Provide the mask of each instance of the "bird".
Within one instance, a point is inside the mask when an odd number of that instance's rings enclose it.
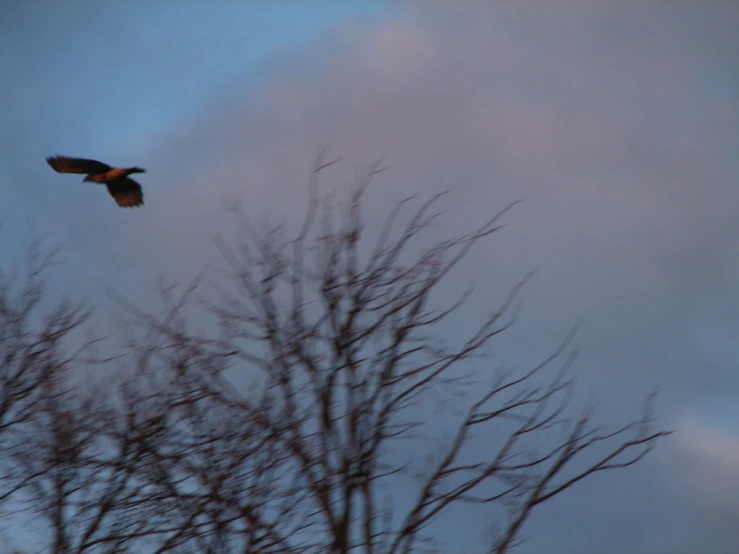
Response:
[[[138,167],[122,168],[116,168],[95,160],[62,156],[57,155],[45,158],[47,162],[57,173],[86,174],[83,182],[90,182],[105,185],[118,206],[125,208],[142,206],[144,204],[142,188],[139,184],[128,176],[134,173],[145,173],[146,170]]]

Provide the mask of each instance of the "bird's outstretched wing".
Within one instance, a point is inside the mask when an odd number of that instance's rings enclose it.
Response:
[[[120,207],[134,207],[143,205],[143,194],[141,186],[135,181],[127,177],[121,177],[106,183],[108,191]]]
[[[47,163],[56,171],[60,173],[91,174],[105,172],[111,169],[111,166],[98,161],[88,159],[59,156],[55,156],[46,158]]]

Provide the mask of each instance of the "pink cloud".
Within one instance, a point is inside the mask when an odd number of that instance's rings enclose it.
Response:
[[[673,478],[680,482],[680,486],[694,500],[733,510],[739,510],[739,436],[731,435],[708,425],[692,414],[685,414],[678,424],[679,431],[672,446],[681,459],[677,471],[672,471]]]
[[[479,256],[482,271],[495,270],[511,281],[538,263],[545,263],[546,275],[532,289],[539,335],[549,337],[560,331],[564,319],[591,314],[589,338],[615,358],[624,356],[624,344],[651,335],[655,359],[671,349],[658,341],[691,343],[692,323],[686,316],[723,289],[728,298],[739,266],[739,253],[717,238],[739,234],[739,224],[730,207],[737,202],[727,130],[709,130],[693,125],[716,111],[711,90],[713,74],[683,52],[684,35],[665,29],[662,37],[651,25],[662,13],[654,8],[641,19],[635,8],[585,8],[536,10],[503,3],[497,9],[445,11],[413,12],[405,19],[377,25],[354,25],[335,31],[281,61],[262,87],[250,93],[235,87],[213,101],[196,121],[174,130],[166,150],[149,155],[166,167],[149,193],[158,215],[140,226],[141,238],[159,236],[169,252],[159,252],[156,257],[177,268],[210,247],[206,237],[224,229],[223,199],[239,195],[251,214],[291,220],[303,209],[307,171],[315,154],[326,144],[349,160],[326,175],[330,187],[351,180],[354,168],[383,157],[394,166],[378,181],[377,192],[385,204],[413,192],[432,192],[456,186],[448,207],[452,226],[468,225],[518,197],[526,201],[512,216],[506,238]],[[684,372],[689,373],[690,356],[677,356]]]
[[[587,318],[577,344],[586,348],[580,361],[585,382],[599,385],[605,416],[634,408],[644,390],[661,383],[670,410],[680,411],[685,398],[734,403],[739,386],[731,357],[708,352],[698,331],[720,325],[729,337],[739,332],[739,257],[735,153],[735,126],[704,124],[738,117],[719,101],[725,77],[702,62],[723,49],[691,30],[715,21],[696,9],[682,26],[656,8],[643,12],[595,2],[563,10],[501,3],[491,10],[415,13],[397,22],[341,28],[280,60],[258,89],[230,88],[203,109],[196,119],[142,145],[149,162],[147,208],[127,231],[113,257],[142,262],[121,267],[111,262],[118,280],[149,289],[152,274],[163,273],[185,281],[212,254],[211,235],[232,229],[222,202],[238,195],[249,215],[293,222],[303,210],[308,169],[317,151],[328,144],[348,160],[326,172],[326,187],[338,187],[352,180],[354,169],[382,157],[393,166],[377,181],[368,220],[383,214],[389,203],[412,193],[457,188],[449,200],[446,233],[465,230],[516,198],[526,200],[507,220],[511,224],[499,238],[477,252],[470,269],[486,278],[480,300],[489,305],[531,267],[542,263],[542,271],[528,290],[522,322],[500,344],[501,352],[520,367],[541,359],[579,315]],[[666,478],[689,481],[676,521],[694,521],[693,497],[730,507],[736,494],[737,441],[688,417],[679,423]],[[571,510],[579,530],[594,515],[592,498]],[[646,497],[654,484],[642,475],[645,489],[629,492]],[[647,514],[620,514],[634,526]],[[700,537],[721,535],[706,524]],[[663,496],[652,503],[666,510]],[[666,542],[656,534],[655,550]]]

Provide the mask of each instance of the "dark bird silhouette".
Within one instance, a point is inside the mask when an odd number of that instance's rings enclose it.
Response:
[[[101,162],[89,159],[55,156],[46,158],[47,163],[58,173],[87,174],[83,181],[101,184],[105,184],[111,196],[120,207],[134,207],[143,205],[143,194],[141,186],[135,181],[127,177],[133,173],[144,173],[145,170],[137,167],[125,168],[115,168]]]

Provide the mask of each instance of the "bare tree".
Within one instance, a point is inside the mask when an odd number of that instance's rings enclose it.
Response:
[[[86,552],[122,553],[137,552],[145,544],[171,532],[163,518],[150,519],[151,511],[146,509],[153,501],[146,475],[147,444],[160,430],[149,420],[144,420],[131,410],[142,403],[134,397],[126,406],[118,406],[108,398],[112,387],[87,389],[71,379],[62,385],[46,388],[28,425],[24,427],[14,454],[16,472],[23,478],[22,498],[26,507],[47,523],[43,528],[48,536],[48,551],[54,554],[80,554]]]
[[[271,396],[265,391],[254,390],[249,393],[249,411],[224,400],[218,383],[237,352],[221,352],[209,339],[188,336],[180,312],[186,305],[189,292],[166,310],[162,319],[143,315],[144,333],[134,351],[139,354],[135,373],[129,384],[138,388],[129,398],[140,404],[133,411],[149,431],[141,440],[147,459],[137,470],[137,474],[147,485],[146,519],[151,522],[160,520],[159,539],[152,552],[219,552],[277,553],[306,552],[313,543],[296,539],[316,518],[306,510],[305,496],[311,493],[299,484],[286,479],[288,459],[271,429],[261,423],[270,411]]]
[[[19,433],[31,420],[38,409],[45,390],[63,378],[70,364],[80,354],[79,350],[70,351],[73,334],[82,327],[90,312],[68,301],[52,302],[45,277],[56,262],[54,249],[45,253],[39,241],[31,244],[25,266],[11,271],[7,268],[0,268],[0,503],[8,501],[27,481],[19,476],[12,461],[14,449],[19,441]]]
[[[59,554],[93,551],[126,552],[125,546],[153,529],[138,515],[142,485],[136,478],[141,454],[140,425],[109,402],[110,390],[84,386],[86,368],[103,369],[108,360],[97,356],[94,347],[99,341],[84,331],[91,312],[65,294],[62,301],[55,301],[50,285],[57,258],[57,250],[46,250],[38,240],[31,245],[25,267],[11,272],[4,268],[0,275],[0,499],[5,503],[6,513],[25,513],[46,522],[33,533],[34,539],[48,543],[48,551]]]
[[[226,277],[207,289],[197,282],[178,295],[175,289],[164,290],[162,313],[145,312],[113,293],[127,316],[125,356],[117,361],[120,379],[84,389],[70,379],[39,390],[19,430],[13,477],[32,507],[46,518],[52,553],[107,552],[294,554],[365,552],[371,554],[459,551],[441,540],[432,525],[465,505],[485,510],[496,533],[479,551],[502,554],[514,549],[533,510],[595,473],[630,466],[643,458],[666,432],[653,428],[652,395],[647,396],[643,415],[618,429],[605,429],[593,422],[593,409],[575,410],[572,330],[543,362],[521,371],[492,364],[491,351],[514,321],[512,306],[532,275],[525,276],[500,304],[475,323],[463,309],[474,298],[474,286],[458,291],[449,285],[449,274],[462,267],[475,245],[497,233],[510,205],[467,234],[438,241],[430,239],[441,194],[422,202],[413,197],[397,203],[377,229],[365,226],[361,205],[378,167],[357,181],[343,202],[318,194],[318,175],[331,164],[318,159],[311,173],[308,207],[299,228],[255,226],[241,210],[234,209],[240,229],[234,241],[215,239],[227,266]]]
[[[301,228],[291,238],[285,226],[259,231],[239,209],[240,234],[234,243],[215,241],[231,270],[230,282],[221,285],[208,310],[218,323],[217,337],[188,331],[187,299],[171,303],[165,319],[140,318],[147,323],[146,337],[157,336],[170,358],[154,365],[159,374],[177,369],[167,389],[182,389],[184,382],[195,383],[199,401],[214,413],[224,413],[240,432],[249,432],[248,448],[234,434],[215,425],[204,430],[214,445],[189,444],[188,459],[208,459],[215,447],[223,464],[203,463],[195,471],[206,477],[198,486],[199,494],[218,498],[221,528],[232,538],[219,544],[245,552],[326,552],[409,553],[441,547],[430,525],[462,503],[499,506],[496,534],[487,551],[504,554],[518,543],[523,525],[534,509],[595,473],[630,466],[643,458],[666,432],[652,429],[651,394],[639,419],[610,431],[593,423],[591,410],[575,413],[570,403],[573,393],[571,332],[551,356],[524,372],[491,367],[486,357],[495,340],[512,324],[511,305],[531,276],[526,276],[505,300],[456,342],[448,336],[452,318],[458,318],[456,335],[465,331],[460,310],[472,295],[472,287],[449,299],[441,284],[477,243],[499,231],[506,208],[469,233],[428,245],[421,242],[440,214],[434,210],[442,194],[420,204],[399,224],[414,198],[401,201],[387,216],[376,240],[369,244],[360,206],[377,167],[357,182],[343,206],[318,197],[318,175],[328,164],[319,159],[312,171],[309,205]],[[259,467],[267,459],[268,488],[250,484],[244,464]],[[454,429],[441,444],[436,438],[440,413]],[[260,542],[246,536],[259,530]],[[244,527],[233,527],[239,516]]]

